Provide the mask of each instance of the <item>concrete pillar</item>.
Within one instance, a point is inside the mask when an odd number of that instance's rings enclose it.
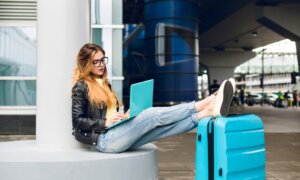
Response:
[[[70,148],[79,147],[79,143],[77,143],[72,135],[71,102],[72,75],[76,62],[76,56],[81,46],[89,41],[89,1],[79,0],[81,1],[67,0],[38,0],[37,25],[37,85],[37,105],[36,128],[36,137],[38,146],[45,148]]]
[[[218,52],[210,51],[201,51],[200,54],[200,63],[201,63],[207,66],[209,71],[208,73],[210,85],[212,83],[215,78],[219,81],[217,82],[222,82],[223,80],[228,78],[233,77],[235,67],[246,61],[251,59],[251,58],[255,57],[256,53],[249,51],[234,52],[224,51],[216,51]]]
[[[297,41],[296,42],[296,48],[297,52],[298,66],[298,71],[300,76],[300,40],[299,40]]]

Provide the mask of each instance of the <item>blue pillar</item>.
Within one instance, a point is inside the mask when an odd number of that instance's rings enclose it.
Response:
[[[155,80],[154,104],[159,105],[166,105],[172,103],[177,103],[196,100],[198,96],[197,91],[197,85],[199,54],[198,28],[199,24],[198,14],[199,8],[196,0],[145,0],[145,16],[144,20],[145,30],[145,54],[147,65],[147,77]]]

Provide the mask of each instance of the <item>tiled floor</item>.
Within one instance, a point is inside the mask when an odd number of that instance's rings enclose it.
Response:
[[[276,109],[272,107],[265,107],[255,106],[257,107],[238,108],[232,109],[232,113],[254,113],[263,119],[266,132],[265,136],[267,156],[266,173],[266,180],[300,180],[300,109]],[[195,133],[188,133],[181,135],[172,137],[161,140],[154,143],[158,146],[158,152],[159,180],[190,180],[194,179],[195,173],[195,166],[194,162],[195,156]],[[13,136],[0,136],[0,141],[22,140],[27,139],[35,139],[35,136]]]
[[[300,140],[300,133],[266,133],[265,137],[266,141],[267,160],[266,169],[266,179],[275,180],[283,179],[288,180],[300,180]],[[194,133],[189,133],[187,134],[181,135],[162,140],[155,142],[158,147],[159,155],[159,176],[161,180],[187,179],[194,180],[194,175],[195,141],[195,137],[196,137]]]
[[[263,120],[265,129],[266,153],[267,158],[266,167],[266,179],[271,180],[300,180],[300,109],[280,109],[269,106],[253,106],[255,107],[235,108],[231,108],[231,113],[253,113],[259,116]],[[155,142],[158,147],[159,155],[159,176],[161,180],[188,179],[194,179],[195,142],[196,133],[189,133],[187,134],[181,135],[162,140]]]

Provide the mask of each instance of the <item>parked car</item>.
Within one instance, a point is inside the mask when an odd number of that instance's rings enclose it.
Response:
[[[260,94],[248,94],[245,98],[245,102],[248,106],[252,106],[256,104],[260,104],[261,103],[263,99],[262,100],[262,95]]]

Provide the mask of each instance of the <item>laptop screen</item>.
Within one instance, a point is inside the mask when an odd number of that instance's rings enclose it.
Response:
[[[134,117],[136,116],[144,110],[148,108],[153,106],[153,96],[154,80],[152,79],[150,80],[144,81],[131,85],[130,94],[130,117]]]

